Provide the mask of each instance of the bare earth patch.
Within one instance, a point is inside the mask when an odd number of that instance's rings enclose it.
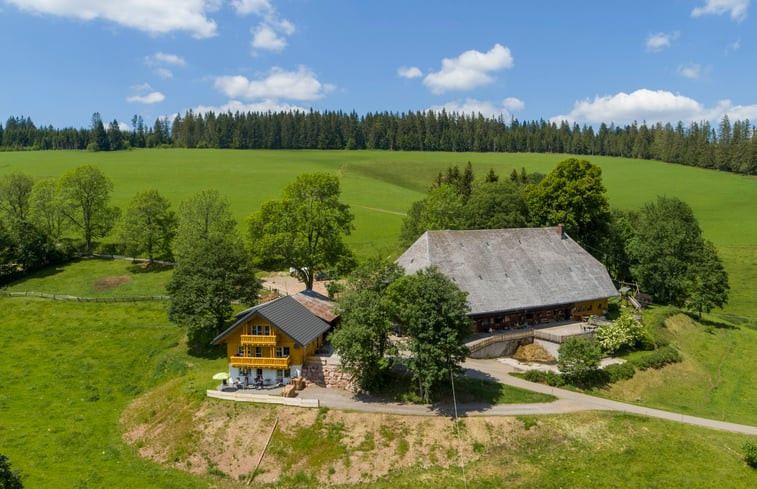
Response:
[[[354,413],[323,409],[313,409],[204,400],[189,408],[159,389],[131,403],[121,418],[125,441],[136,448],[143,457],[193,473],[223,472],[235,480],[252,473],[277,417],[278,425],[255,478],[255,483],[273,483],[299,472],[318,479],[324,485],[373,481],[395,470],[412,466],[426,467],[435,466],[446,467],[459,464],[458,448],[467,462],[477,459],[489,449],[505,444],[522,435],[522,423],[514,418],[502,417],[474,417],[461,419],[462,446],[460,446],[452,419],[447,417],[404,416],[378,413]]]
[[[102,291],[111,289],[130,282],[132,281],[131,277],[127,276],[111,276],[105,277],[99,279],[94,282],[94,289],[98,291]]]

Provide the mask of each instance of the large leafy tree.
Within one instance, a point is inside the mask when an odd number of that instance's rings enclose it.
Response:
[[[400,324],[408,339],[405,346],[410,353],[408,366],[419,389],[419,394],[424,401],[429,402],[433,387],[449,379],[450,375],[460,371],[460,364],[464,359],[468,351],[462,340],[471,333],[471,322],[467,315],[470,310],[466,299],[466,293],[460,290],[451,280],[434,268],[429,268],[401,278],[388,287],[386,294],[386,302],[393,320]]]
[[[692,266],[687,285],[688,298],[686,299],[685,306],[697,312],[700,320],[703,312],[709,312],[716,307],[723,307],[728,301],[728,293],[730,288],[727,273],[724,268],[713,243],[706,240],[699,257]]]
[[[512,182],[488,181],[482,181],[474,185],[471,195],[465,205],[464,213],[465,227],[469,229],[495,229],[524,227],[528,224],[529,214],[522,187]]]
[[[18,172],[0,177],[0,210],[10,218],[16,219],[22,221],[27,220],[29,213],[29,201],[34,181],[31,176]]]
[[[117,208],[107,206],[114,184],[97,168],[89,165],[79,167],[63,175],[59,182],[59,190],[63,204],[61,209],[63,213],[75,227],[79,229],[85,241],[87,254],[91,256],[93,240],[106,235],[115,222],[119,212]]]
[[[34,183],[29,200],[30,208],[30,219],[38,228],[52,239],[57,241],[61,238],[69,225],[69,221],[63,211],[63,203],[57,179],[53,178],[45,178]]]
[[[180,262],[185,255],[190,255],[198,242],[204,241],[216,237],[230,236],[236,232],[236,221],[232,218],[228,202],[217,190],[207,189],[196,194],[180,204],[178,211],[178,223],[174,245],[174,254]]]
[[[249,241],[250,249],[258,264],[265,266],[292,267],[297,269],[307,288],[312,289],[316,271],[352,262],[352,256],[342,237],[351,233],[353,216],[349,210],[349,206],[341,202],[339,181],[336,176],[320,173],[302,175],[284,188],[281,200],[266,202],[249,220]]]
[[[188,251],[177,265],[167,289],[171,297],[168,313],[170,320],[186,328],[191,348],[196,351],[202,351],[216,335],[223,331],[227,321],[232,315],[232,301],[239,301],[250,306],[255,303],[260,285],[240,237],[231,236],[228,237],[217,235],[197,242],[195,247]]]
[[[148,190],[136,194],[129,203],[118,225],[118,234],[128,254],[135,256],[141,253],[147,253],[150,263],[154,262],[154,254],[170,255],[170,245],[176,230],[176,216],[170,209],[170,202],[156,190]]]
[[[643,207],[635,224],[636,233],[628,245],[628,252],[634,263],[632,271],[639,281],[642,288],[653,295],[657,300],[675,305],[682,306],[688,296],[694,264],[701,260],[704,243],[698,223],[691,208],[684,202],[677,198],[658,197],[656,201],[648,203]]]
[[[331,334],[329,339],[336,352],[340,355],[342,368],[353,375],[357,383],[362,389],[371,390],[381,386],[391,362],[387,356],[395,351],[390,343],[391,319],[384,301],[385,292],[388,286],[402,276],[403,272],[400,266],[382,259],[376,258],[367,260],[350,275],[346,287],[337,302],[341,318],[340,326]]]
[[[601,168],[587,161],[570,158],[559,163],[553,171],[537,184],[526,186],[526,196],[534,225],[540,226],[555,225],[564,222],[566,231],[576,240],[588,246],[590,252],[595,253],[606,231],[610,217],[610,210],[605,188],[601,176]]]

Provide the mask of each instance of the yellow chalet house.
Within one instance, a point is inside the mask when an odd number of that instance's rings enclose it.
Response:
[[[338,318],[333,314],[333,302],[327,298],[310,290],[290,296],[284,296],[242,311],[236,315],[237,321],[225,331],[212,340],[212,345],[226,343],[230,378],[235,380],[238,376],[242,381],[251,384],[260,376],[266,384],[279,383],[288,383],[292,377],[299,376],[306,358],[322,346],[326,335]]]

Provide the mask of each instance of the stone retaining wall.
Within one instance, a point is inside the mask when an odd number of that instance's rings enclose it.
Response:
[[[325,364],[318,362],[308,362],[303,365],[301,376],[305,379],[306,385],[315,385],[328,388],[334,388],[351,389],[352,385],[352,376],[341,371],[338,366]]]

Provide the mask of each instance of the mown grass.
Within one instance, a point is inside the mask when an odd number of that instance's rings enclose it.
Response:
[[[23,474],[25,487],[66,488],[137,487],[208,487],[208,481],[179,471],[165,468],[141,458],[121,440],[118,418],[128,402],[147,390],[187,371],[191,362],[195,370],[203,371],[203,362],[186,356],[182,330],[166,321],[165,305],[158,303],[112,304],[63,303],[40,299],[0,297],[0,421],[0,448]]]
[[[9,286],[8,291],[15,292],[28,291],[84,297],[128,297],[166,295],[165,287],[172,275],[172,268],[159,265],[146,266],[142,263],[133,263],[128,260],[114,260],[101,258],[80,259],[73,262],[43,269]]]
[[[637,371],[632,379],[616,383],[598,393],[612,398],[667,410],[714,419],[753,425],[757,425],[757,375],[754,369],[754,353],[757,349],[757,324],[750,322],[732,323],[711,315],[706,315],[701,323],[686,315],[667,308],[659,308],[649,311],[644,319],[655,328],[655,334],[668,341],[680,351],[684,361],[656,370]],[[667,320],[661,319],[669,314]]]
[[[98,166],[114,183],[113,202],[123,207],[131,196],[141,190],[156,188],[177,206],[180,201],[205,188],[216,188],[229,198],[233,213],[243,228],[245,218],[257,210],[263,201],[278,198],[283,187],[301,173],[323,171],[340,175],[344,200],[351,205],[356,216],[356,229],[350,240],[361,254],[396,252],[401,216],[412,202],[421,198],[437,173],[450,165],[471,163],[480,176],[491,168],[503,176],[524,166],[529,172],[549,173],[559,161],[571,156],[562,154],[405,152],[365,151],[211,150],[157,149],[106,153],[64,151],[0,153],[0,174],[21,171],[37,176],[58,176],[79,165],[90,164]],[[753,207],[757,197],[757,178],[652,161],[594,156],[582,156],[602,167],[604,180],[612,206],[624,209],[635,209],[659,195],[680,197],[692,206],[707,238],[721,245],[757,245],[757,226],[749,225],[753,220]]]

